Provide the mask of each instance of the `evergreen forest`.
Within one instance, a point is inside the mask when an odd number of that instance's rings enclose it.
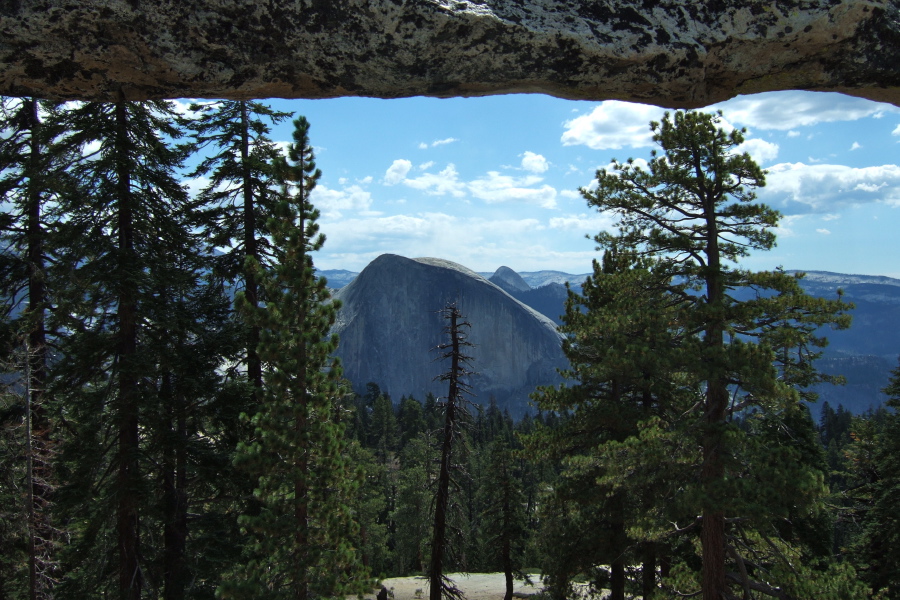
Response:
[[[804,295],[797,274],[744,271],[741,258],[773,247],[780,214],[755,200],[766,174],[740,147],[744,132],[723,127],[721,115],[681,110],[651,124],[657,149],[648,163],[614,161],[582,194],[589,207],[615,216],[615,230],[597,233],[593,273],[578,292],[570,290],[561,330],[570,367],[561,386],[534,390],[532,411],[516,423],[489,398],[472,399],[467,377],[479,369],[465,355],[467,322],[454,305],[433,307],[447,319],[447,342],[428,352],[444,364],[447,396],[389,398],[374,381],[355,394],[332,353],[340,341],[330,333],[340,306],[314,268],[314,254],[325,242],[310,195],[319,180],[308,121],[252,100],[196,103],[186,115],[164,101],[59,104],[35,99],[3,98],[0,134],[0,282],[3,379],[0,408],[0,600],[91,599],[335,598],[371,594],[385,577],[429,576],[431,598],[462,598],[446,572],[502,572],[510,600],[514,578],[540,581],[542,598],[667,598],[900,599],[900,366],[885,383],[888,406],[859,416],[825,403],[819,423],[810,418],[811,386],[841,380],[815,370],[827,341],[819,331],[851,326],[852,304]],[[294,134],[286,152],[269,137],[271,125],[292,119]],[[209,186],[191,195],[180,181],[205,176]]]

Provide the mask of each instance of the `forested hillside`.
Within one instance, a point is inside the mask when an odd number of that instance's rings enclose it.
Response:
[[[315,270],[314,255],[325,244],[310,197],[319,179],[308,120],[298,116],[286,151],[267,137],[270,124],[292,117],[254,101],[196,103],[186,116],[165,101],[55,104],[31,99],[3,99],[0,143],[2,343],[4,384],[0,404],[0,598],[77,598],[166,599],[346,597],[373,591],[380,576],[426,573],[432,600],[456,596],[443,572],[504,571],[507,580],[540,569],[545,598],[571,598],[574,587],[611,598],[899,598],[897,495],[900,488],[900,368],[882,383],[889,407],[855,416],[841,406],[823,404],[818,424],[806,408],[820,386],[839,382],[817,364],[826,346],[821,330],[846,331],[853,310],[844,297],[812,297],[794,273],[748,271],[735,267],[750,252],[771,249],[780,215],[754,198],[766,175],[740,147],[744,137],[716,115],[679,111],[650,126],[658,149],[650,163],[613,162],[582,195],[590,207],[615,216],[616,226],[593,237],[601,252],[580,288],[568,291],[557,333],[546,319],[514,304],[546,326],[569,360],[559,382],[533,390],[533,408],[517,420],[488,396],[480,408],[469,401],[480,366],[468,349],[475,315],[465,315],[466,298],[442,298],[438,306],[416,306],[445,323],[442,337],[419,350],[439,365],[437,387],[392,399],[374,380],[354,394],[335,355],[340,304]],[[205,176],[206,186],[190,195],[180,177]],[[508,272],[504,282],[527,292]]]

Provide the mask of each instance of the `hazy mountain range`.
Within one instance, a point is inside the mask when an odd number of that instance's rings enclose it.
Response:
[[[565,282],[578,287],[587,275],[555,271],[517,272],[505,266],[492,273],[476,273],[453,262],[437,259],[408,259],[393,255],[382,255],[360,273],[343,270],[321,271],[344,304],[337,328],[342,340],[339,350],[347,377],[361,390],[371,380],[390,393],[396,403],[404,393],[421,399],[428,390],[440,396],[442,387],[431,380],[441,370],[429,350],[440,342],[442,325],[434,313],[450,297],[462,298],[472,325],[472,339],[478,343],[474,368],[480,373],[474,381],[479,403],[492,397],[517,416],[528,410],[528,394],[535,386],[557,383],[554,368],[566,364],[561,352],[552,348],[559,338],[550,333],[564,311]],[[801,283],[807,294],[834,299],[841,288],[845,300],[855,304],[852,328],[842,331],[820,331],[831,341],[818,365],[822,371],[847,377],[846,386],[820,386],[820,402],[811,408],[817,415],[824,400],[857,413],[880,405],[886,397],[881,391],[897,363],[900,339],[900,280],[887,277],[809,271]]]

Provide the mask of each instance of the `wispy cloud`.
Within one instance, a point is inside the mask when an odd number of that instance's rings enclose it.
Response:
[[[468,187],[473,197],[483,200],[489,204],[508,202],[516,202],[532,204],[546,208],[556,208],[556,189],[546,184],[537,187],[533,187],[542,182],[542,178],[534,175],[519,178],[503,175],[496,171],[489,171],[486,175],[469,183]]]
[[[711,106],[709,110],[722,110],[727,118],[734,123],[753,128],[767,130],[795,130],[801,127],[807,127],[826,122],[854,121],[869,117],[877,118],[887,113],[899,113],[900,109],[891,105],[834,93],[794,91],[771,92],[739,97]]]
[[[767,186],[759,191],[760,198],[786,213],[833,213],[841,207],[877,202],[900,206],[900,166],[892,164],[858,168],[841,165],[825,164],[782,163],[768,168]]]
[[[343,217],[346,211],[359,215],[373,216],[381,213],[370,210],[373,200],[370,192],[355,184],[338,189],[332,189],[320,184],[313,189],[310,199],[321,211],[324,218],[338,219]]]
[[[430,144],[425,142],[420,142],[418,146],[420,150],[421,149],[426,149],[454,143],[459,141],[459,138],[449,137],[444,139],[436,140],[432,141]]]

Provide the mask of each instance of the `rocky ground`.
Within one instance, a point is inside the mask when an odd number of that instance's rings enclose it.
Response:
[[[448,574],[448,576],[462,591],[467,600],[502,600],[505,592],[505,581],[503,573],[474,573],[472,574]],[[385,579],[382,583],[389,591],[393,591],[393,600],[415,600],[428,598],[428,581],[423,577],[401,577]],[[514,596],[518,598],[527,598],[540,592],[541,586],[538,575],[532,576],[533,584],[529,585],[523,581],[515,581]],[[366,600],[374,600],[377,590],[370,595],[366,596]]]

